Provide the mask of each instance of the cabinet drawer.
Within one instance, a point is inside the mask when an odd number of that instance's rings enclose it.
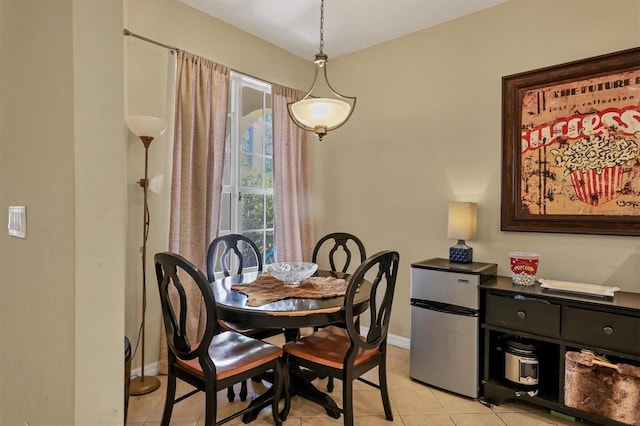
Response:
[[[534,299],[528,299],[499,296],[489,293],[487,299],[486,322],[490,324],[519,331],[534,333],[542,336],[555,337],[559,337],[560,333],[560,305],[552,304],[545,301]]]
[[[640,355],[640,317],[635,317],[570,307],[566,307],[564,321],[564,337],[569,341],[591,345],[599,348],[615,350]]]

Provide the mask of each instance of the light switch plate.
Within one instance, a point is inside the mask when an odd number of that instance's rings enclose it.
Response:
[[[9,206],[8,215],[8,229],[9,235],[21,238],[26,238],[26,206]]]

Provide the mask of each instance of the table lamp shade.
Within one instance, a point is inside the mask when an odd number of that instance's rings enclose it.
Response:
[[[472,263],[473,249],[465,244],[465,240],[473,240],[476,238],[477,226],[477,204],[468,202],[449,202],[448,219],[448,238],[458,240],[456,245],[451,247],[449,253],[449,261],[457,263]]]
[[[448,219],[448,239],[465,240],[473,240],[476,238],[477,218],[477,204],[468,202],[449,202]]]

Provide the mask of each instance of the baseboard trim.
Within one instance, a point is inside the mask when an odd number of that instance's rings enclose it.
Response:
[[[145,365],[145,376],[154,376],[158,375],[159,369],[159,361],[156,361],[156,362]],[[140,368],[136,368],[131,370],[131,378],[140,377],[142,373],[142,369]]]
[[[392,334],[388,334],[387,339],[388,344],[399,347],[405,349],[410,349],[410,339],[402,336]],[[361,334],[365,335],[368,331],[369,328],[365,326],[361,326]]]

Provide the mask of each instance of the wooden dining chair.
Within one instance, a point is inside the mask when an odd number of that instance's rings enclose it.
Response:
[[[214,282],[217,275],[221,274],[226,277],[243,273],[245,269],[254,267],[259,274],[263,271],[263,260],[259,249],[253,240],[241,234],[227,234],[215,238],[208,247],[206,260],[207,276],[210,282]],[[221,330],[234,331],[258,339],[263,339],[283,333],[281,329],[257,328],[247,327],[241,324],[233,323],[218,319]],[[239,395],[242,402],[246,399],[248,391],[246,381],[242,381]],[[235,394],[233,387],[229,387],[227,395],[229,402],[234,402]]]
[[[336,232],[323,236],[315,245],[312,255],[312,262],[317,263],[321,262],[320,255],[326,254],[328,259],[331,271],[347,273],[351,264],[352,256],[352,249],[357,249],[357,254],[359,254],[359,261],[354,258],[354,264],[356,267],[366,259],[366,251],[364,245],[360,239],[353,234],[341,232]]]
[[[365,246],[358,237],[352,234],[343,232],[335,232],[326,235],[316,242],[312,255],[312,262],[317,263],[321,261],[320,256],[323,255],[323,260],[328,259],[331,271],[338,272],[347,273],[351,264],[353,250],[355,254],[359,254],[359,261],[354,257],[354,262],[355,268],[367,259]],[[327,384],[327,391],[332,392],[334,388],[333,378],[329,377]],[[321,327],[314,327],[314,331],[318,331]],[[356,323],[359,329],[359,322]]]
[[[394,251],[382,251],[366,259],[350,277],[344,298],[345,328],[333,325],[325,327],[309,335],[287,343],[283,346],[287,368],[304,367],[320,374],[341,379],[343,387],[342,406],[339,410],[343,415],[345,426],[353,426],[353,381],[358,380],[380,390],[386,420],[393,421],[388,391],[386,371],[387,339],[391,311],[399,262],[399,253]],[[369,298],[369,309],[360,315],[369,317],[369,328],[365,336],[361,336],[357,328],[354,310],[354,298],[359,289],[359,285],[365,278],[372,283]],[[360,376],[378,366],[378,384],[374,383]],[[326,408],[336,410],[322,401],[317,401]]]
[[[246,406],[242,409],[217,422],[217,391],[271,370],[274,374],[273,395],[264,398],[265,404],[270,402],[275,425],[281,425],[289,410],[290,399],[285,385],[287,378],[281,356],[283,352],[280,347],[231,331],[218,332],[217,327],[206,327],[199,341],[194,342],[187,337],[187,312],[189,308],[187,301],[185,285],[188,281],[194,284],[202,296],[207,324],[215,324],[217,316],[215,299],[212,289],[205,275],[194,265],[186,259],[176,254],[167,252],[155,254],[155,264],[168,351],[168,370],[166,398],[161,422],[163,426],[169,425],[174,405],[200,391],[205,392],[205,425],[211,426],[225,423],[253,409]],[[194,386],[195,390],[176,399],[176,382],[178,378]],[[278,410],[279,401],[284,391],[285,405],[281,413]]]

